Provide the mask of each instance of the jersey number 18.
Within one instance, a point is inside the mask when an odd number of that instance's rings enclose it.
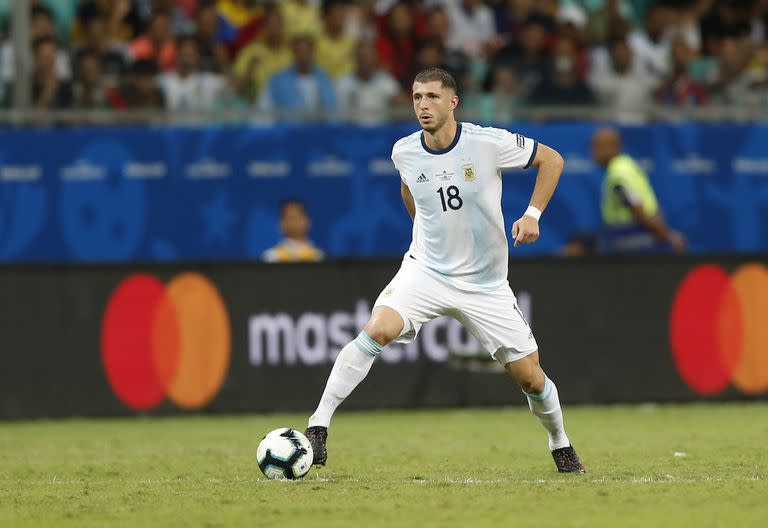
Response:
[[[440,196],[443,212],[447,212],[447,208],[454,210],[460,209],[463,205],[463,201],[459,195],[459,191],[458,187],[452,185],[452,186],[447,187],[447,192],[446,194],[442,187],[436,191]],[[446,195],[447,194],[447,201],[446,199]]]

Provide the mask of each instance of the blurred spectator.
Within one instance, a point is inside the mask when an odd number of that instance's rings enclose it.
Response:
[[[438,7],[430,10],[427,15],[427,43],[439,44],[440,58],[434,65],[425,67],[439,67],[449,72],[457,82],[458,87],[460,92],[467,88],[468,59],[462,51],[449,49],[448,44],[451,33],[450,21],[445,10]]]
[[[30,44],[43,39],[52,39],[56,45],[56,36],[55,25],[52,11],[45,6],[35,6],[30,13]],[[12,82],[16,73],[16,62],[14,46],[11,40],[7,39],[0,48],[0,80],[3,84]],[[68,81],[72,78],[70,59],[67,51],[57,47],[55,62],[55,72],[59,80]]]
[[[666,32],[671,20],[670,17],[671,13],[669,8],[662,4],[651,4],[646,12],[644,26],[631,32],[628,37],[628,42],[636,61],[648,71],[655,79],[660,80],[670,72],[670,47]]]
[[[750,57],[743,41],[734,37],[725,37],[720,40],[716,47],[715,66],[709,77],[709,89],[713,100],[721,104],[746,104],[753,94],[751,87],[755,78],[746,70]]]
[[[534,0],[505,0],[504,7],[497,15],[497,33],[514,36],[518,35],[534,10]]]
[[[77,1],[47,0],[28,0],[27,4],[32,9],[39,7],[43,7],[49,9],[52,14],[55,27],[54,34],[50,35],[56,38],[57,42],[61,44],[66,42],[70,35],[77,8]],[[17,0],[11,0],[7,3],[15,3]]]
[[[173,111],[190,110],[209,110],[214,108],[224,93],[225,85],[224,78],[218,74],[201,71],[199,64],[200,60],[197,40],[194,36],[181,37],[177,45],[178,53],[176,70],[162,74],[159,78],[158,83],[163,92],[166,109]]]
[[[447,49],[459,51],[470,57],[479,57],[492,54],[502,46],[502,40],[496,36],[496,26],[493,11],[480,0],[445,0],[447,7],[447,13],[450,20],[450,36],[447,43]]]
[[[375,46],[370,41],[363,41],[357,47],[355,72],[344,76],[337,83],[337,94],[340,109],[344,118],[367,124],[380,123],[387,116],[393,101],[400,92],[399,84],[390,74],[379,68]]]
[[[126,103],[129,108],[140,110],[163,109],[165,104],[163,94],[157,85],[156,78],[158,71],[157,65],[151,59],[137,60],[132,66],[129,74],[126,78],[123,86],[121,92]]]
[[[130,46],[130,55],[133,61],[152,59],[162,71],[168,71],[174,69],[176,64],[176,47],[171,30],[170,21],[170,14],[164,10],[156,10],[152,14],[146,33],[133,41]]]
[[[144,21],[150,22],[153,12],[160,10],[168,13],[170,18],[171,32],[175,35],[186,35],[192,33],[194,29],[194,24],[190,16],[190,8],[196,8],[196,6],[191,6],[187,5],[188,1],[178,0],[133,0],[133,4],[136,8],[140,17]]]
[[[121,110],[126,108],[126,104],[122,96],[117,89],[105,82],[102,75],[102,59],[97,51],[86,48],[78,53],[75,81],[72,88],[73,96],[73,107],[85,109],[106,109]]]
[[[293,37],[293,65],[274,74],[270,79],[261,94],[259,102],[259,109],[266,111],[275,111],[290,114],[298,113],[309,115],[326,114],[335,110],[337,105],[333,85],[327,74],[315,64],[315,47],[314,38],[308,35]]]
[[[513,70],[509,67],[504,65],[496,65],[490,73],[491,93],[479,93],[473,89],[464,92],[461,97],[462,108],[471,111],[473,115],[477,115],[480,120],[486,122],[502,122],[512,120],[515,114],[525,101],[525,92],[524,87]]]
[[[96,12],[94,12],[79,19],[83,30],[83,44],[82,48],[96,54],[100,63],[100,70],[106,82],[117,86],[120,77],[125,71],[127,66],[124,46],[110,37],[106,20]]]
[[[647,174],[631,157],[621,152],[621,141],[618,131],[612,128],[602,128],[592,136],[592,156],[596,163],[605,169],[601,206],[603,222],[606,229],[603,242],[604,249],[610,252],[630,252],[659,250],[659,244],[671,247],[677,254],[686,250],[686,241],[684,236],[668,227],[663,218],[654,192]]]
[[[522,84],[522,93],[527,96],[531,93],[534,88],[539,85],[547,74],[547,54],[545,48],[545,40],[548,34],[547,18],[533,13],[523,25],[518,41],[504,46],[493,58],[490,69],[491,75],[500,66],[509,68],[514,73],[516,78]],[[492,77],[489,77],[486,83],[486,88],[491,88]]]
[[[753,79],[751,87],[755,98],[758,104],[768,106],[768,40],[763,42],[762,46],[757,50],[750,64],[750,74]]]
[[[669,38],[681,37],[689,47],[698,53],[702,51],[703,45],[700,25],[700,21],[707,9],[708,0],[687,0],[673,4],[673,21],[670,32]]]
[[[680,106],[704,105],[708,99],[707,91],[704,85],[693,78],[690,74],[690,67],[695,54],[682,37],[678,37],[673,40],[672,47],[672,71],[658,86],[653,93],[658,103]]]
[[[299,200],[290,200],[283,203],[280,216],[279,227],[284,239],[275,246],[264,252],[262,260],[272,263],[299,262],[317,262],[324,259],[324,253],[309,240],[308,235],[311,224],[305,205]]]
[[[285,20],[290,21],[287,27],[289,36],[304,35],[312,35],[317,36],[320,30],[322,22],[319,1],[307,0],[283,0],[278,3]]]
[[[702,17],[700,21],[700,29],[704,52],[713,56],[716,52],[717,44],[722,38],[729,37],[740,38],[749,36],[752,30],[751,10],[756,2],[749,0],[719,0],[709,2],[710,8]]]
[[[229,43],[235,40],[241,30],[259,14],[261,9],[256,0],[218,0],[216,6],[219,22],[217,36],[220,41]]]
[[[587,20],[586,13],[579,7],[573,4],[568,4],[561,7],[557,13],[555,30],[557,38],[566,38],[571,40],[574,44],[576,48],[575,63],[575,71],[580,78],[584,78],[587,74],[588,66],[587,50],[585,45],[586,37],[584,32]]]
[[[242,49],[238,55],[234,65],[235,80],[241,94],[245,95],[247,99],[252,99],[258,95],[273,74],[289,66],[293,58],[293,53],[286,34],[284,20],[282,13],[278,8],[274,7],[266,11],[262,38]]]
[[[571,39],[561,38],[556,43],[550,62],[550,68],[547,76],[535,87],[530,95],[529,102],[535,105],[588,105],[595,102],[594,95],[584,80],[579,78],[576,69],[576,45]]]
[[[317,38],[317,49],[318,63],[334,80],[352,72],[354,68],[354,54],[355,42],[344,34],[348,9],[346,0],[325,0],[322,11],[323,17],[323,30]]]
[[[32,94],[32,107],[39,109],[63,109],[69,107],[72,102],[72,93],[70,84],[60,79],[56,70],[57,55],[59,50],[55,39],[51,37],[42,37],[33,42],[33,71]]]
[[[625,35],[629,32],[630,24],[629,20],[632,11],[628,0],[605,0],[602,6],[593,8],[587,11],[587,21],[584,30],[587,45],[598,45],[609,42],[619,36]]]
[[[140,16],[139,11],[131,0],[82,0],[77,10],[77,22],[73,34],[73,41],[82,45],[85,24],[86,20],[98,17],[105,19],[109,39],[117,42],[128,43],[144,31],[146,24],[144,19]]]
[[[414,25],[413,13],[411,8],[406,2],[397,2],[388,13],[385,26],[379,34],[376,41],[377,52],[381,63],[398,81],[404,89],[411,90],[412,74],[415,68],[417,51],[420,43]]]
[[[224,73],[230,62],[229,55],[225,46],[217,40],[218,22],[218,17],[214,4],[211,2],[200,6],[195,17],[195,38],[197,39],[200,56],[200,70],[215,73]]]
[[[559,8],[556,18],[556,33],[560,36],[570,38],[580,45],[584,44],[586,39],[585,34],[586,25],[588,20],[586,12],[580,7],[574,4],[564,4]]]
[[[613,42],[610,47],[611,69],[594,71],[589,79],[589,83],[597,95],[602,107],[609,109],[613,118],[623,122],[634,121],[643,121],[652,102],[651,92],[655,87],[655,82],[633,58],[631,50],[625,40],[621,39]]]
[[[371,39],[375,38],[376,32],[375,27],[374,6],[375,2],[370,0],[365,0],[361,2],[350,2],[348,6],[348,12],[345,33],[348,37],[357,42],[366,39]]]

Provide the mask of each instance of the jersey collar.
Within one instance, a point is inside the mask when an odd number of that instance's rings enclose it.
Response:
[[[454,138],[450,145],[447,148],[438,150],[432,149],[428,147],[425,141],[423,130],[420,137],[422,146],[427,153],[434,155],[438,155],[445,154],[451,151],[457,144],[460,138],[462,130],[462,123],[458,121],[457,126],[457,130]]]

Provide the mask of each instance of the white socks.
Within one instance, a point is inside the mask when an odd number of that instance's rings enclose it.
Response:
[[[313,415],[309,418],[308,425],[328,427],[333,414],[337,408],[366,376],[383,347],[363,330],[356,339],[346,345],[340,352],[335,362],[318,406]],[[530,409],[538,418],[549,434],[549,450],[570,446],[570,442],[565,432],[563,418],[556,386],[549,378],[545,377],[545,384],[542,393],[526,393]]]
[[[556,385],[547,377],[545,377],[545,384],[542,393],[525,393],[527,397],[530,409],[538,418],[549,434],[549,447],[550,451],[569,446],[570,443],[564,429],[564,423]]]
[[[366,376],[379,353],[383,347],[369,336],[366,332],[362,331],[355,340],[346,345],[339,354],[335,362],[319,404],[315,412],[309,419],[308,425],[328,427],[332,416],[336,409],[341,403]]]

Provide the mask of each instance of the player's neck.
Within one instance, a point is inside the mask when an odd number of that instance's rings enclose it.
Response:
[[[441,128],[432,133],[425,130],[423,132],[425,144],[431,149],[436,150],[443,150],[449,147],[453,142],[457,133],[458,125],[454,118],[444,124]]]

